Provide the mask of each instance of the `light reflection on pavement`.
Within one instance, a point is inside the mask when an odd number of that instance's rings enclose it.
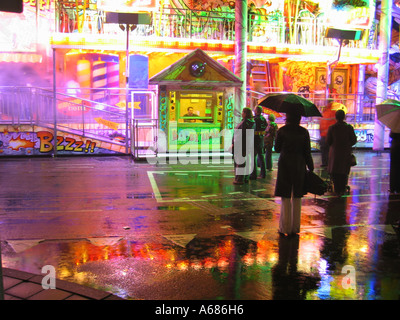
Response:
[[[191,167],[177,165],[160,167],[134,163],[124,158],[111,157],[106,160],[95,158],[39,159],[19,161],[32,172],[31,177],[21,177],[23,170],[14,162],[4,161],[0,170],[4,181],[13,181],[0,192],[0,200],[3,209],[0,218],[3,266],[40,274],[43,265],[52,265],[56,267],[58,278],[102,289],[130,299],[176,300],[219,299],[306,299],[310,300],[331,299],[400,299],[400,252],[399,234],[393,224],[400,219],[400,195],[388,195],[388,154],[377,155],[370,152],[361,152],[357,155],[359,166],[352,168],[349,182],[351,189],[350,195],[339,198],[329,194],[319,197],[309,195],[303,198],[300,236],[282,237],[277,233],[280,199],[273,196],[276,170],[271,172],[265,180],[251,181],[248,185],[232,186],[232,170],[223,164],[219,170],[216,166],[199,165]],[[74,173],[66,175],[64,168],[75,168]],[[313,154],[317,169],[320,155]],[[27,179],[35,182],[35,190]]]

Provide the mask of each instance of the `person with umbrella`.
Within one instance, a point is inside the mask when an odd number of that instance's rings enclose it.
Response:
[[[275,191],[275,196],[279,196],[282,200],[279,227],[279,233],[286,236],[293,234],[298,234],[300,231],[301,199],[306,193],[306,166],[310,171],[314,171],[314,165],[311,153],[311,145],[310,136],[308,130],[300,126],[301,114],[294,108],[291,110],[286,111],[286,124],[278,130],[275,142],[275,151],[280,153],[278,164],[278,170]]]
[[[390,129],[391,146],[390,151],[390,187],[389,191],[392,193],[400,193],[400,101],[392,99],[387,99],[380,104],[376,105],[376,111],[378,119],[381,122]]]
[[[307,166],[310,171],[314,171],[314,165],[311,153],[311,142],[308,130],[300,126],[301,116],[310,117],[316,116],[320,117],[322,116],[317,107],[311,101],[293,93],[269,93],[257,101],[259,105],[263,106],[279,113],[286,113],[286,124],[279,129],[275,141],[275,151],[280,153],[278,164],[278,170],[275,191],[275,196],[280,196],[282,200],[279,227],[279,233],[285,235],[296,234],[300,232],[301,198],[307,193],[306,182]]]
[[[346,187],[351,166],[351,162],[352,146],[356,144],[357,140],[353,127],[345,122],[345,112],[341,109],[336,111],[335,115],[337,123],[329,127],[327,137],[327,143],[329,146],[328,172],[332,179],[334,187],[334,192],[339,196],[344,194],[346,190]]]

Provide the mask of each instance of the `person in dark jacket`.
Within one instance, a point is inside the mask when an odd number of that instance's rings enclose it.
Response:
[[[300,126],[301,115],[294,112],[286,113],[286,124],[278,130],[275,142],[275,151],[280,153],[278,164],[278,170],[275,191],[275,196],[280,196],[282,200],[279,228],[279,232],[285,235],[296,234],[300,232],[301,198],[307,193],[305,183],[307,166],[310,171],[314,171],[314,165],[311,153],[310,133],[304,128]]]
[[[266,168],[268,171],[272,171],[272,152],[278,128],[277,124],[275,122],[275,117],[273,114],[269,114],[268,117],[268,123],[267,127],[265,131],[264,142],[265,158],[266,164]]]
[[[390,133],[391,142],[390,155],[390,193],[400,193],[400,133],[396,133],[392,131]]]
[[[262,106],[257,106],[254,110],[255,131],[254,134],[254,154],[253,171],[250,175],[250,179],[253,180],[257,179],[257,159],[260,166],[260,178],[266,178],[266,167],[265,158],[263,154],[264,144],[264,136],[267,125],[267,121],[262,114]]]
[[[235,177],[234,184],[241,184],[248,183],[249,179],[249,175],[252,171],[253,165],[254,145],[253,147],[254,136],[255,122],[253,118],[253,114],[251,109],[246,107],[242,111],[242,120],[239,124],[235,129],[233,140],[233,146],[232,148],[234,157],[235,173]],[[249,133],[251,136],[247,137]]]
[[[329,127],[327,137],[327,143],[329,146],[328,173],[330,174],[334,187],[334,191],[339,197],[345,193],[351,166],[351,162],[352,146],[356,144],[357,140],[353,127],[345,122],[345,112],[342,110],[337,110],[335,114],[337,122],[333,125]]]
[[[322,118],[320,120],[320,124],[319,128],[320,132],[320,143],[321,159],[321,163],[322,161],[321,167],[327,167],[328,163],[329,153],[329,147],[326,142],[327,140],[327,133],[330,126],[336,123],[335,114],[335,110],[332,110],[332,107],[333,99],[329,99],[328,104],[324,110],[322,114]]]

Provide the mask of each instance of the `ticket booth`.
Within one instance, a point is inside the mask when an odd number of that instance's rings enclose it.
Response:
[[[242,81],[230,71],[199,49],[197,49],[151,78],[149,84],[158,86],[159,115],[160,129],[164,131],[167,137],[168,151],[196,150],[200,151],[209,150],[223,150],[227,132],[233,128],[235,89],[242,85]]]

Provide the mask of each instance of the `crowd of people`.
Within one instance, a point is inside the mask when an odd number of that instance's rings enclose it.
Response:
[[[266,178],[266,171],[272,171],[272,156],[273,148],[279,155],[277,167],[277,176],[274,195],[281,198],[281,206],[279,228],[279,233],[286,236],[300,233],[301,199],[307,193],[306,176],[308,171],[314,171],[314,164],[311,152],[311,142],[308,130],[300,125],[301,115],[295,111],[286,112],[286,123],[278,129],[274,115],[269,113],[267,121],[262,114],[263,110],[261,106],[257,106],[254,110],[254,116],[251,108],[244,108],[242,112],[242,120],[236,128],[233,140],[233,149],[238,148],[234,153],[235,175],[234,184],[244,184],[253,179],[257,179],[257,168],[260,167],[260,174],[258,178]],[[357,141],[353,126],[345,122],[345,111],[341,109],[337,110],[331,110],[329,103],[321,119],[321,157],[322,163],[321,168],[325,166],[333,185],[333,192],[338,196],[344,195],[348,190],[348,179],[352,163],[352,150]],[[392,142],[391,153],[390,182],[390,193],[400,193],[400,172],[399,168],[400,162],[400,133],[391,133]],[[253,136],[249,136],[249,132],[254,132]],[[248,147],[254,144],[254,148]]]

